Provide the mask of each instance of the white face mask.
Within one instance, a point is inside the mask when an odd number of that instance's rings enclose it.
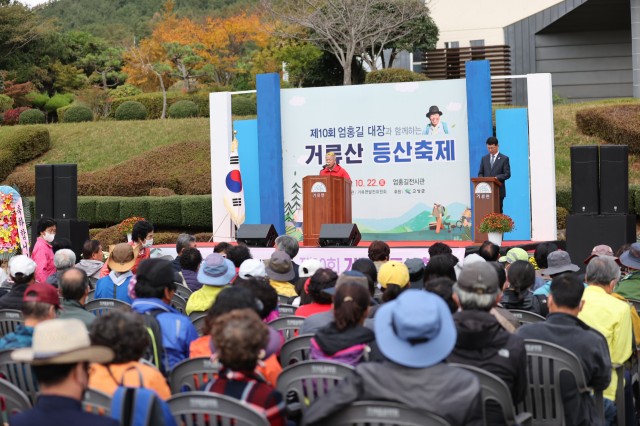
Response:
[[[153,238],[151,239],[146,239],[144,244],[143,245],[144,248],[150,248],[153,244]]]
[[[55,233],[48,233],[46,231],[43,237],[44,240],[50,243],[54,240],[55,236]]]

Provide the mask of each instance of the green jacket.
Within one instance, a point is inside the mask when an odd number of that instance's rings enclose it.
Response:
[[[622,296],[627,299],[640,300],[640,271],[636,271],[627,275],[620,280],[615,289],[614,292]]]
[[[96,317],[92,313],[88,311],[77,301],[73,300],[63,299],[61,306],[61,310],[58,315],[59,318],[67,319],[72,318],[78,319],[82,321],[88,329]]]

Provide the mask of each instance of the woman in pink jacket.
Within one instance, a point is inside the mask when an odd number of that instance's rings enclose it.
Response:
[[[33,248],[32,254],[32,258],[36,265],[35,277],[37,282],[45,283],[47,278],[56,272],[56,269],[54,263],[54,253],[51,244],[55,237],[56,231],[56,222],[50,218],[41,218],[38,224],[37,230],[39,235]]]

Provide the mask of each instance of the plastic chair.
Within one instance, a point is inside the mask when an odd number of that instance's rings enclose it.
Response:
[[[31,408],[31,404],[27,395],[16,386],[4,379],[0,379],[0,420],[4,424],[9,424],[9,418],[16,414]]]
[[[91,413],[103,416],[109,416],[112,397],[102,392],[90,388],[85,391],[84,398],[82,402],[83,410]]]
[[[198,357],[181,361],[181,362],[174,366],[169,375],[169,382],[172,395],[184,392],[199,391],[206,383],[214,379],[221,368],[220,363],[213,363],[209,357]]]
[[[560,377],[563,372],[571,374],[575,380],[578,393],[590,392],[591,390],[587,385],[581,363],[575,354],[560,346],[549,342],[531,339],[525,339],[525,346],[527,354],[528,367],[527,371],[528,389],[524,402],[518,405],[518,413],[527,411],[532,414],[534,424],[555,425],[564,425],[564,407],[562,399],[560,384]],[[600,418],[604,423],[604,410],[602,404],[602,392],[595,392],[596,409]]]
[[[116,299],[102,298],[100,299],[95,299],[85,304],[85,309],[90,312],[97,316],[101,316],[107,313],[112,310],[130,311],[132,306],[127,303]]]
[[[278,304],[278,310],[280,317],[291,316],[295,316],[295,313],[297,309],[297,307],[292,305],[286,304]]]
[[[324,424],[335,426],[356,426],[360,425],[383,426],[448,426],[451,424],[442,417],[434,413],[423,410],[414,409],[395,402],[377,401],[359,401],[353,403],[346,408],[330,416]]]
[[[293,364],[309,360],[310,342],[314,335],[301,335],[285,342],[280,351],[280,362],[283,367],[286,367]]]
[[[486,410],[487,401],[492,401],[498,404],[503,412],[507,426],[523,425],[522,426],[532,425],[532,417],[531,413],[525,412],[517,414],[513,405],[510,391],[504,381],[497,376],[485,370],[469,365],[454,363],[448,365],[468,370],[476,375],[481,385],[483,414],[485,426],[489,424],[487,419]]]
[[[192,292],[189,288],[183,285],[179,284],[176,289],[176,294],[181,297],[186,301],[191,296]]]
[[[187,392],[172,396],[167,402],[172,413],[177,423],[186,426],[207,426],[211,425],[226,426],[270,426],[267,418],[261,413],[247,405],[233,398],[218,394],[207,392]]]
[[[296,335],[298,331],[302,326],[302,325],[306,317],[294,316],[288,316],[286,317],[278,318],[268,323],[268,325],[275,329],[275,330],[280,331],[286,341],[293,339]]]
[[[278,295],[278,304],[289,304],[290,302],[290,301],[294,298],[281,295]]]
[[[355,369],[347,365],[328,361],[304,361],[286,367],[280,374],[278,378],[276,387],[282,394],[287,396],[287,409],[288,413],[294,416],[305,412],[308,406],[316,399],[330,392],[343,380],[347,377],[353,376]]]
[[[193,325],[196,329],[200,337],[204,334],[202,330],[203,325],[204,326],[206,315],[203,314],[199,312],[197,317],[191,319],[191,321]]]
[[[93,300],[95,300],[95,289],[93,289],[88,292],[88,293],[86,301],[87,303]]]
[[[0,337],[15,331],[17,326],[23,323],[23,316],[22,312],[18,310],[8,309],[2,309],[0,312]]]
[[[512,313],[517,319],[521,325],[526,324],[541,322],[546,320],[546,318],[538,314],[529,311],[514,309],[507,310]]]
[[[176,293],[174,293],[171,300],[170,305],[181,313],[185,314],[186,316],[186,300],[182,297],[180,296]]]
[[[0,351],[0,376],[19,388],[28,398],[32,406],[35,402],[39,389],[37,381],[30,365],[25,363],[17,362],[11,359],[11,353],[13,350],[8,350]]]

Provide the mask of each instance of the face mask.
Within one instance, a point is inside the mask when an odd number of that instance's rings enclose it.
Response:
[[[144,248],[150,248],[153,244],[153,238],[151,239],[147,239],[143,245]]]
[[[53,233],[45,233],[43,237],[44,240],[50,243],[54,240],[55,236],[55,234]]]

